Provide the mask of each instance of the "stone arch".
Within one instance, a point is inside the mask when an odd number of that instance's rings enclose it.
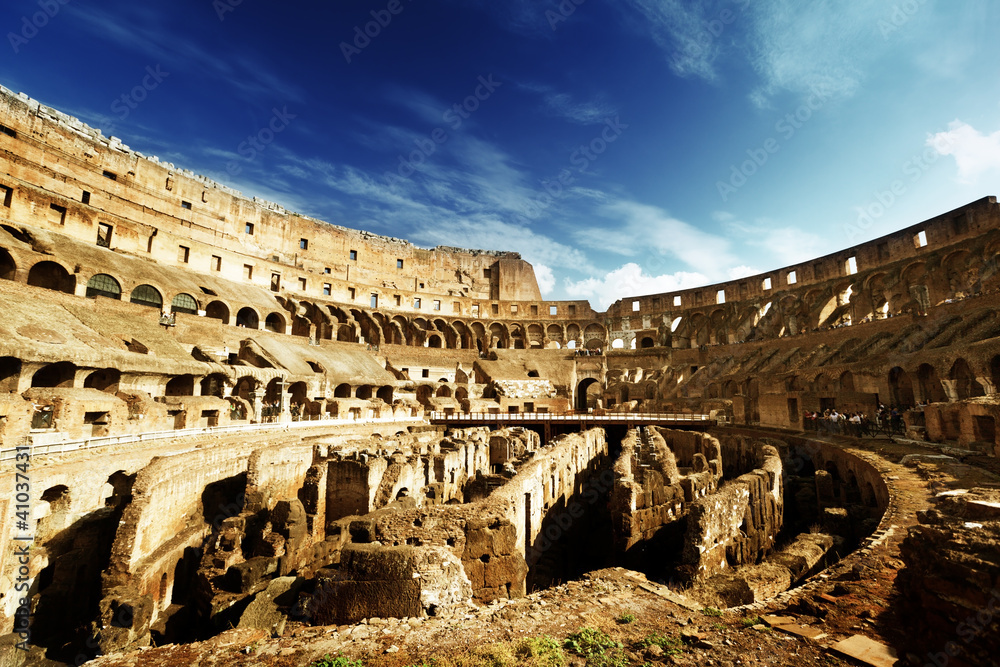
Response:
[[[581,412],[587,412],[588,409],[598,407],[599,400],[601,393],[601,388],[600,384],[596,378],[585,378],[579,382],[577,386],[575,408]]]
[[[232,390],[232,396],[241,398],[250,402],[250,397],[251,393],[256,393],[262,384],[256,379],[250,376],[244,376],[238,379]]]
[[[0,392],[14,392],[17,390],[22,370],[22,363],[19,358],[6,356],[8,357],[0,357]]]
[[[198,301],[192,295],[185,293],[179,293],[171,300],[171,312],[176,313],[197,314],[199,309]]]
[[[896,366],[889,370],[888,381],[890,396],[890,403],[898,407],[906,407],[914,405],[914,398],[913,385],[908,373],[903,368]]]
[[[9,252],[5,248],[0,248],[0,279],[9,280],[15,280],[17,267],[15,261]]]
[[[76,280],[60,263],[46,260],[34,264],[29,271],[27,284],[43,288],[70,294],[75,294]]]
[[[219,300],[216,300],[208,303],[205,309],[206,317],[219,320],[224,324],[228,324],[230,317],[230,309],[225,303]]]
[[[164,392],[165,396],[194,396],[194,375],[186,374],[171,378],[166,384]]]
[[[393,387],[389,385],[381,386],[377,391],[376,396],[384,402],[388,404],[392,404],[393,400]]]
[[[214,373],[207,376],[200,382],[201,396],[213,396],[221,398],[225,397],[226,381],[226,376],[220,373]]]
[[[434,348],[438,349],[443,347],[442,338],[439,334],[435,333],[427,336],[426,341],[426,346],[429,348]]]
[[[933,402],[942,402],[947,400],[946,396],[936,369],[931,364],[925,363],[919,366],[917,370],[917,378],[921,396],[923,400]]]
[[[84,381],[84,388],[91,388],[106,392],[111,394],[115,394],[119,391],[121,378],[121,373],[118,369],[108,368],[94,371]]]
[[[162,310],[163,300],[161,292],[151,285],[146,284],[142,284],[135,287],[132,291],[129,299],[130,303],[154,308],[158,310]]]
[[[655,341],[652,337],[648,336],[644,336],[639,343],[639,348],[651,348],[655,346]]]
[[[256,310],[248,306],[242,308],[237,312],[236,321],[236,326],[251,329],[259,329],[259,316]]]
[[[587,325],[583,330],[584,347],[588,349],[602,348],[606,346],[606,333],[604,327],[598,323],[594,322]]]
[[[547,338],[551,341],[560,343],[564,343],[564,328],[558,324],[549,324],[545,332]]]
[[[357,387],[355,394],[355,397],[359,399],[371,399],[373,394],[373,387],[370,385],[362,385]]]
[[[99,273],[92,276],[88,281],[86,285],[86,298],[93,298],[97,296],[113,299],[120,300],[122,288],[118,280],[108,274]]]
[[[71,388],[74,384],[77,367],[69,361],[64,361],[46,365],[35,372],[32,377],[31,387],[50,388]]]
[[[985,395],[981,386],[976,380],[975,375],[967,361],[963,358],[959,357],[954,363],[949,373],[949,379],[955,382],[955,390],[958,400],[963,400]]]
[[[490,325],[489,330],[490,336],[489,347],[505,348],[508,347],[509,335],[507,327],[503,324],[499,322],[495,322]]]
[[[270,312],[265,319],[265,329],[272,332],[279,333],[285,333],[286,329],[286,322],[284,316],[277,312]]]
[[[440,385],[435,393],[435,396],[440,398],[442,397],[449,398],[453,396],[452,388],[445,384]]]
[[[334,390],[334,398],[351,398],[351,386],[347,383],[340,383]]]
[[[525,349],[526,345],[526,339],[523,327],[519,324],[515,324],[510,327],[510,337],[512,345],[511,346],[515,349]]]

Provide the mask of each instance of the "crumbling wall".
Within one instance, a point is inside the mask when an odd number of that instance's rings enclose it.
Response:
[[[757,562],[772,549],[775,538],[781,529],[783,518],[782,465],[777,450],[769,445],[759,445],[759,468],[726,483],[714,493],[692,503],[690,508],[682,558],[687,565],[691,566],[698,577],[705,577],[737,565]]]
[[[593,429],[584,433],[564,435],[543,448],[510,479],[483,501],[463,505],[431,506],[408,510],[395,509],[379,511],[353,522],[350,530],[354,541],[377,541],[390,546],[435,546],[448,548],[460,558],[471,583],[475,600],[486,601],[523,595],[532,549],[537,550],[544,538],[541,533],[547,508],[556,505],[564,507],[603,463],[607,455],[607,444],[603,429]]]
[[[918,512],[919,525],[912,527],[900,547],[900,554],[906,566],[898,575],[898,586],[904,600],[900,607],[909,628],[910,652],[921,656],[923,662],[960,667],[993,664],[1000,652],[1000,514],[1000,493],[995,489],[974,489],[943,493],[934,509]]]

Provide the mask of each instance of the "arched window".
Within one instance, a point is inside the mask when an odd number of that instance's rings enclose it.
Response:
[[[86,289],[86,297],[91,298],[99,296],[115,299],[121,299],[121,287],[117,280],[111,276],[106,274],[96,274],[88,281]]]
[[[148,284],[144,284],[136,287],[132,292],[130,298],[130,302],[136,304],[160,309],[162,306],[162,297],[158,290]]]
[[[175,296],[171,304],[171,308],[172,312],[178,313],[197,314],[198,310],[198,305],[193,297],[185,293],[182,293]]]

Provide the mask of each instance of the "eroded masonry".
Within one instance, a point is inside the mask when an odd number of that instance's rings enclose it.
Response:
[[[728,607],[762,601],[795,587],[885,529],[893,492],[884,471],[840,442],[862,426],[822,414],[879,416],[913,440],[951,444],[984,459],[996,458],[1000,372],[1000,207],[992,196],[841,252],[752,277],[690,290],[622,298],[603,314],[584,301],[543,301],[531,266],[514,253],[441,247],[431,249],[298,215],[150,157],[29,98],[3,90],[0,101],[0,461],[5,467],[0,498],[0,621],[4,633],[26,632],[50,659],[66,662],[168,642],[193,642],[233,627],[255,627],[279,635],[291,624],[344,625],[372,617],[430,617],[451,606],[513,598],[604,566],[619,565],[686,587],[692,597]],[[913,620],[929,636],[1000,582],[997,564],[976,565],[976,578],[952,577],[936,589],[942,559],[962,560],[1000,527],[994,493],[986,488],[949,499],[910,535],[902,592],[930,611]],[[14,474],[18,451],[31,453],[27,519],[19,524]]]

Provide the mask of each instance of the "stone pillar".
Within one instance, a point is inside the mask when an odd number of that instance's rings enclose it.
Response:
[[[941,379],[940,381],[945,392],[949,402],[955,402],[959,400],[956,387],[957,381],[955,380],[951,380]]]
[[[993,383],[991,378],[983,377],[977,377],[976,380],[983,388],[986,395],[992,395],[996,393],[997,389]]]

